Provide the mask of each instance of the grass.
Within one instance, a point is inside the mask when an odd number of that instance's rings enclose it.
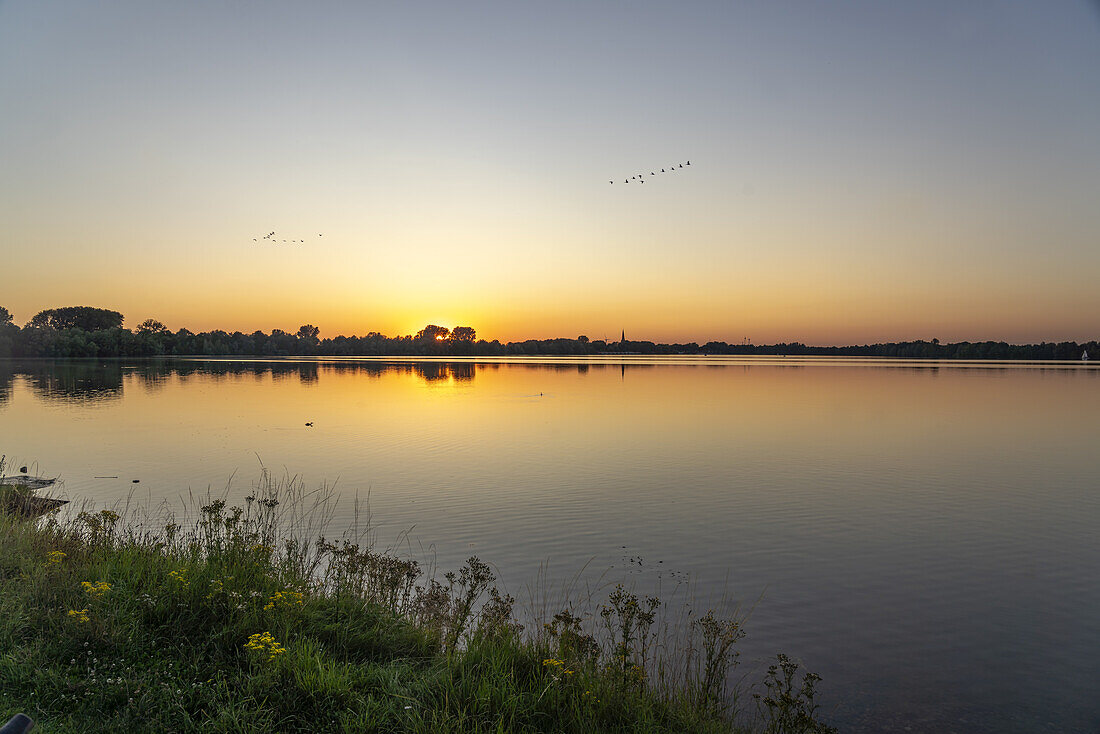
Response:
[[[34,496],[32,490],[24,485],[10,482],[8,483],[0,483],[0,513],[10,513],[17,512],[26,501]],[[2,474],[4,464],[2,459],[0,459],[0,477]]]
[[[352,731],[359,732],[803,732],[828,730],[814,718],[812,674],[797,678],[797,666],[784,658],[769,674],[752,721],[728,688],[742,624],[707,612],[688,625],[691,640],[679,653],[658,659],[654,620],[660,603],[617,587],[592,614],[570,609],[524,629],[513,618],[513,599],[497,591],[490,568],[476,558],[440,579],[425,579],[417,562],[374,550],[364,533],[350,532],[334,542],[321,535],[331,506],[327,495],[307,492],[294,480],[273,481],[267,473],[237,508],[217,498],[200,507],[191,522],[179,523],[168,513],[98,511],[28,520],[0,512],[0,723],[21,710],[35,718],[41,731],[228,732]]]

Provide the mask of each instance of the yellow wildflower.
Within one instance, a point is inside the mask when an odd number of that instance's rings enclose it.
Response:
[[[86,608],[78,610],[69,610],[66,615],[79,623],[86,623],[90,621],[89,613],[89,609]]]
[[[106,582],[98,582],[94,583],[85,581],[81,583],[82,588],[92,599],[97,600],[101,598],[105,593],[111,589],[111,585]]]
[[[62,551],[57,550],[47,553],[48,563],[53,564],[60,564],[63,559],[67,557],[67,554]]]
[[[224,591],[224,585],[222,581],[218,579],[213,579],[210,583],[210,591],[206,596],[206,600],[213,600],[214,597]]]
[[[304,598],[301,592],[290,590],[277,592],[271,596],[268,603],[264,607],[264,611],[269,611],[279,608],[292,608],[301,607],[304,603]]]
[[[260,655],[267,655],[267,660],[271,661],[280,655],[285,654],[286,650],[283,646],[274,639],[270,632],[264,632],[250,635],[248,640],[244,645],[245,648],[254,652]]]

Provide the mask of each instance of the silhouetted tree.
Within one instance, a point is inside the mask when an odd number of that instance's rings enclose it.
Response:
[[[450,332],[448,328],[436,325],[429,324],[416,335],[416,341],[428,342],[441,341],[447,338]]]
[[[79,328],[87,332],[121,327],[123,322],[123,315],[116,311],[84,306],[76,306],[43,310],[34,316],[28,325],[35,327],[47,327],[57,329]]]
[[[318,327],[308,324],[300,326],[296,336],[299,341],[315,345],[320,341],[318,337],[320,330]]]
[[[450,337],[453,341],[460,342],[468,342],[473,343],[476,339],[476,331],[474,328],[465,326],[458,326],[451,332]]]
[[[151,318],[150,317],[137,326],[137,332],[140,333],[161,334],[167,331],[167,327],[163,323]]]
[[[1095,359],[1100,353],[1098,341],[1013,345],[1002,342],[964,342],[944,344],[937,339],[860,345],[817,347],[796,342],[770,345],[732,344],[721,342],[670,344],[645,341],[616,342],[592,341],[585,336],[508,342],[477,340],[476,329],[464,325],[453,330],[431,323],[415,335],[388,337],[380,333],[319,339],[319,328],[305,323],[294,335],[275,328],[268,334],[258,330],[249,335],[218,330],[196,334],[184,328],[173,334],[160,322],[149,318],[132,331],[122,327],[122,313],[84,306],[42,310],[22,330],[13,323],[9,310],[0,306],[0,357],[31,358],[112,357],[167,355],[197,355],[286,356],[303,353],[330,356],[384,355],[483,356],[527,355],[582,355],[628,351],[655,355],[696,354],[865,356],[928,359],[1042,359],[1079,360],[1085,349]]]
[[[19,334],[19,329],[12,322],[12,317],[9,311],[4,307],[0,306],[0,358],[6,358],[12,356],[15,341]]]

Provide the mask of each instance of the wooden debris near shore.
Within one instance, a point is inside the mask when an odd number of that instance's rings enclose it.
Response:
[[[13,486],[21,486],[29,490],[37,490],[56,484],[57,478],[50,478],[24,475],[16,475],[0,477],[0,486],[4,485]]]
[[[56,479],[18,475],[0,478],[0,513],[8,514],[27,519],[36,518],[58,509],[70,501],[60,499],[34,496],[33,492],[55,484]]]

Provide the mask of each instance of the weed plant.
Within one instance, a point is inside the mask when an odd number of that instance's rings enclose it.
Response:
[[[240,507],[220,498],[201,501],[188,519],[140,508],[89,510],[31,520],[0,512],[0,721],[22,710],[32,716],[44,732],[126,731],[131,732],[635,732],[826,731],[815,718],[813,676],[800,689],[794,682],[797,665],[785,657],[769,674],[762,715],[746,722],[730,696],[729,676],[742,623],[707,612],[688,625],[692,641],[680,655],[680,676],[655,651],[654,621],[660,602],[617,586],[594,614],[565,609],[546,622],[522,627],[513,615],[514,599],[498,590],[492,569],[476,557],[441,579],[426,578],[418,562],[375,550],[368,531],[353,528],[334,541],[323,537],[334,500],[327,491],[307,492],[296,478],[275,479],[266,471]]]

